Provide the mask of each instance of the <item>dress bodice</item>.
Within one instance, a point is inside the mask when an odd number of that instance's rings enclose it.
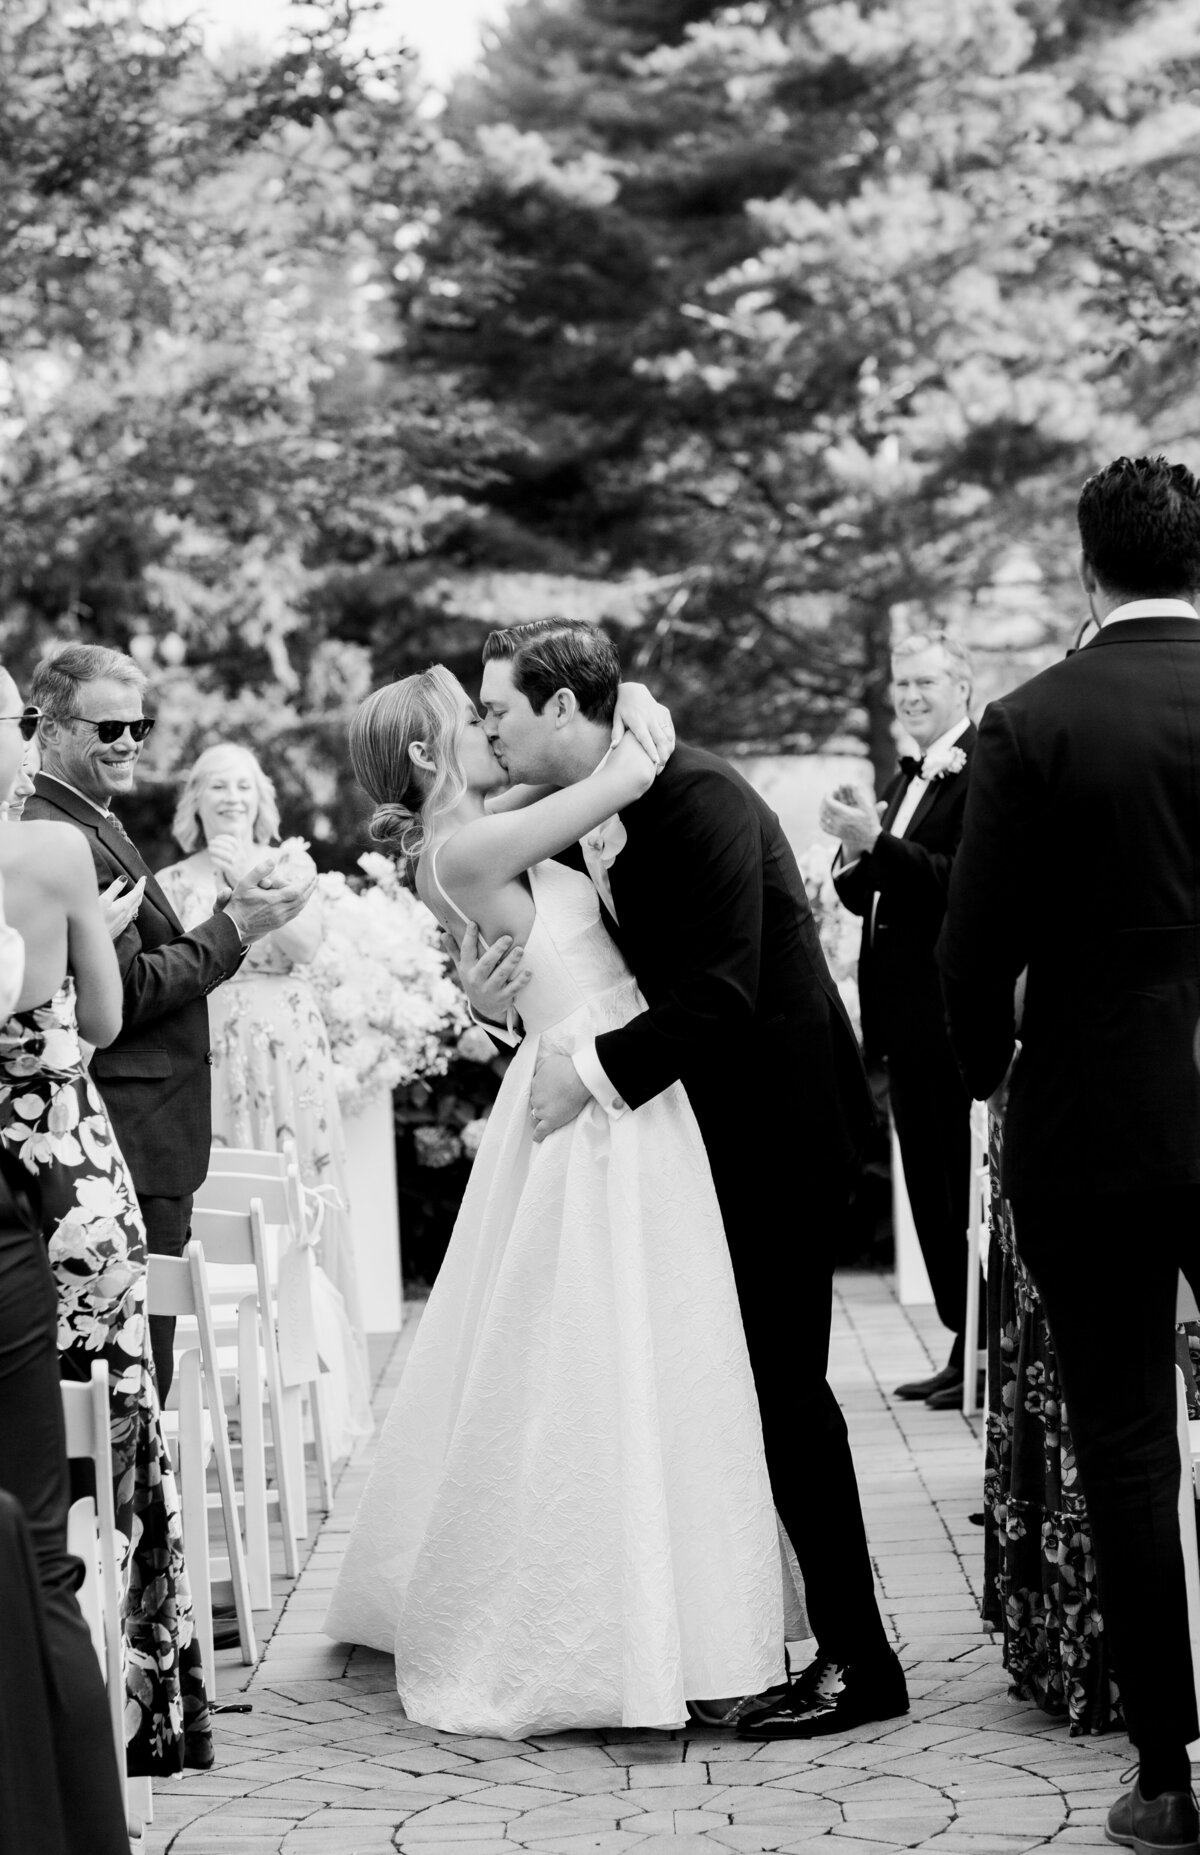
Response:
[[[83,1075],[83,1062],[75,1011],[74,981],[68,976],[53,996],[44,1003],[15,1012],[0,1023],[0,1087],[15,1085],[36,1075],[62,1079]]]
[[[622,995],[634,983],[628,966],[604,925],[599,898],[591,880],[584,874],[549,859],[534,866],[529,873],[536,918],[526,940],[526,962],[531,978],[519,995],[518,1008],[526,1031],[537,1035],[563,1024],[586,1007],[594,1006],[615,992]]]

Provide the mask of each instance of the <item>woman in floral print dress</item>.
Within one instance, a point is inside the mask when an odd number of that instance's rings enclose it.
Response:
[[[29,1180],[58,1292],[61,1376],[87,1380],[97,1358],[108,1364],[117,1523],[126,1544],[123,1572],[126,1754],[130,1775],[165,1775],[211,1765],[213,1756],[209,1717],[182,1549],[178,1497],[163,1438],[145,1314],[146,1258],[144,1231],[132,1183],[100,1098],[87,1074],[76,1017],[74,981],[64,966],[78,967],[87,1002],[104,981],[44,879],[60,844],[72,852],[78,835],[65,826],[38,823],[13,827],[12,850],[33,852],[29,860],[41,880],[40,919],[22,920],[17,910],[19,869],[9,874],[15,914],[46,975],[41,985],[27,969],[27,985],[45,1001],[19,1008],[0,1024],[0,1140]],[[120,1022],[119,977],[111,960],[116,989],[115,1030]],[[78,840],[87,880],[95,884],[85,846]]]

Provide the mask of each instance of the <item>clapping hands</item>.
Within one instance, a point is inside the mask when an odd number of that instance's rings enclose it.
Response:
[[[874,806],[862,791],[850,783],[844,783],[834,789],[823,801],[820,814],[821,829],[840,839],[848,859],[854,859],[871,850],[880,833],[880,823]]]

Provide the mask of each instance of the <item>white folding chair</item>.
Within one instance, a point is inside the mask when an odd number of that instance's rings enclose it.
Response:
[[[309,1225],[295,1148],[289,1143],[285,1150],[212,1148],[209,1174],[195,1201],[208,1209],[247,1210],[252,1197],[262,1198],[269,1237],[273,1229],[284,1228],[297,1251],[302,1252]],[[324,1389],[319,1371],[312,1379],[296,1384],[283,1383],[283,1440],[288,1453],[300,1537],[307,1537],[308,1525],[304,1416],[300,1399],[307,1398],[323,1512],[329,1513],[333,1500],[332,1464]],[[277,1252],[268,1246],[273,1288],[277,1286]]]
[[[89,1460],[93,1464],[96,1494],[75,1500],[68,1513],[67,1549],[82,1561],[85,1575],[76,1596],[90,1632],[105,1679],[110,1721],[119,1772],[125,1773],[123,1641],[111,1443],[108,1368],[102,1360],[92,1364],[90,1382],[64,1381],[61,1388],[68,1460]]]
[[[287,1575],[296,1578],[301,1567],[297,1539],[302,1536],[292,1467],[285,1441],[284,1389],[281,1378],[268,1255],[267,1220],[258,1183],[246,1209],[215,1209],[198,1194],[192,1211],[191,1230],[204,1249],[212,1299],[237,1302],[237,1396],[241,1422],[242,1486],[252,1598],[255,1608],[271,1607],[268,1508],[279,1510]],[[274,1469],[273,1485],[268,1482],[268,1437],[263,1421],[264,1380]],[[264,1185],[284,1199],[280,1183],[265,1180]],[[219,1271],[221,1287],[212,1285]]]
[[[1200,1711],[1200,1554],[1198,1550],[1196,1517],[1197,1469],[1200,1464],[1200,1422],[1189,1420],[1184,1375],[1176,1365],[1177,1431],[1181,1462],[1178,1509],[1183,1554],[1193,1680]],[[1200,1739],[1188,1747],[1192,1759],[1200,1757]],[[1182,1318],[1197,1318],[1193,1312]]]
[[[986,1103],[977,1101],[971,1104],[968,1215],[966,1233],[966,1304],[964,1324],[964,1368],[963,1415],[973,1415],[978,1405],[978,1374],[987,1364],[986,1350],[978,1346],[981,1280],[986,1280],[990,1234],[990,1187],[988,1145],[988,1111]]]
[[[258,1659],[246,1564],[223,1396],[220,1365],[202,1245],[193,1238],[181,1258],[150,1255],[147,1265],[147,1312],[195,1322],[197,1345],[185,1347],[177,1356],[177,1372],[168,1407],[178,1412],[178,1465],[184,1549],[191,1580],[197,1632],[208,1698],[215,1698],[216,1682],[212,1616],[212,1582],[217,1578],[231,1582],[243,1663],[250,1666]],[[227,1552],[222,1558],[211,1554],[208,1527],[207,1469],[210,1456],[215,1462]]]

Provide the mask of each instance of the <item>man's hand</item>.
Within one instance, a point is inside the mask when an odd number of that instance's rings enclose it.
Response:
[[[863,794],[851,788],[840,787],[823,801],[820,816],[821,829],[840,839],[850,860],[872,850],[881,830],[879,819],[873,807]]]
[[[105,926],[112,940],[116,941],[136,916],[143,898],[146,880],[144,876],[122,894],[127,878],[118,877],[101,892],[99,897]]]
[[[531,1093],[531,1115],[533,1138],[539,1143],[551,1133],[573,1121],[593,1097],[581,1079],[570,1057],[555,1053],[544,1053],[538,1058]]]
[[[460,984],[476,1016],[490,1022],[504,1024],[509,1007],[533,975],[522,965],[525,949],[520,945],[514,945],[511,936],[502,936],[481,952],[479,928],[473,922],[465,931],[461,945],[456,945],[449,933],[443,937],[446,950],[455,963]]]
[[[612,745],[616,745],[627,730],[660,770],[673,753],[675,745],[675,730],[669,709],[657,701],[643,685],[636,683],[623,684],[619,688],[612,732]]]
[[[316,871],[292,881],[282,880],[273,874],[274,858],[259,863],[235,883],[224,910],[235,923],[245,941],[254,941],[286,925],[304,908],[316,889]]]

